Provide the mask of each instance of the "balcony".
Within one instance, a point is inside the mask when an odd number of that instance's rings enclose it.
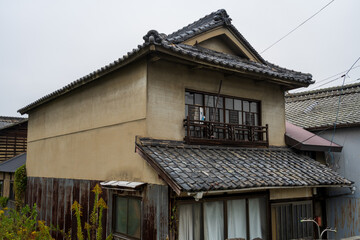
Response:
[[[244,125],[228,123],[205,121],[196,120],[192,120],[188,118],[184,120],[184,126],[186,131],[186,135],[184,139],[187,144],[209,144],[226,145],[230,145],[248,147],[269,147],[268,136],[268,125],[264,126],[256,126]]]

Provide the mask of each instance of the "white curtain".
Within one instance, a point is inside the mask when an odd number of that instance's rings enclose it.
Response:
[[[179,205],[179,240],[195,240],[200,239],[200,226],[201,208],[200,204],[186,204],[182,205]]]
[[[259,238],[265,240],[266,238],[266,233],[265,235],[266,227],[266,208],[265,199],[263,198],[252,198],[250,199],[249,200],[249,219],[250,235],[250,239],[252,239]]]
[[[204,205],[204,236],[205,240],[220,240],[224,239],[224,225],[223,202],[217,201],[215,202],[205,202]]]
[[[246,204],[245,199],[242,199],[238,200],[231,200],[227,201],[227,206],[228,226],[228,238],[241,238],[246,239]]]

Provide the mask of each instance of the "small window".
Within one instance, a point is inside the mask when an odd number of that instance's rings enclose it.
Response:
[[[131,237],[136,239],[140,239],[141,235],[141,200],[136,198],[130,198],[115,196],[114,201],[114,218],[113,216],[114,222],[114,232]]]

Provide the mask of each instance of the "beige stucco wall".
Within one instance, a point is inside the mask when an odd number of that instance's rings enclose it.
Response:
[[[146,62],[142,61],[130,65],[98,80],[94,83],[59,98],[38,108],[29,114],[28,152],[27,159],[27,170],[29,176],[81,179],[142,181],[152,183],[163,184],[155,172],[135,151],[135,135],[146,135],[145,121],[146,113],[146,90],[147,82],[146,78],[147,70]]]
[[[312,188],[286,188],[284,189],[271,189],[270,192],[270,200],[293,199],[298,198],[305,198],[312,197]]]
[[[233,51],[233,49],[220,38],[219,37],[215,37],[204,41],[198,44],[199,46],[210,49],[216,51],[234,55],[237,55],[235,51]]]
[[[223,80],[221,94],[253,99],[261,101],[262,115],[262,125],[269,124],[269,135],[270,145],[279,146],[284,146],[285,118],[285,109],[283,93],[280,87],[276,85],[233,76],[225,75],[221,73],[204,69],[192,69],[183,65],[167,62],[161,60],[149,64],[148,77],[148,88],[147,133],[149,137],[164,139],[183,140],[185,133],[183,125],[183,120],[185,116],[185,89],[189,89],[213,93],[217,93],[219,86],[220,80]]]

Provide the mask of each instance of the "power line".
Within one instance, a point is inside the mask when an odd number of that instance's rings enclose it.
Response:
[[[348,69],[345,70],[331,76],[318,81],[315,83],[319,83],[332,78],[344,73],[348,71]],[[355,66],[351,69],[354,69],[360,67],[360,65],[356,65],[358,66]]]
[[[343,87],[345,83],[345,80],[348,74],[353,68],[355,65],[360,59],[360,56],[352,65],[348,71],[343,75],[343,81],[341,89],[341,93],[339,95],[337,110],[336,114],[336,118],[334,123],[334,127],[331,140],[329,151],[330,156],[332,161],[334,160],[334,158],[331,152],[330,153],[332,143],[333,143],[334,138],[336,130],[336,126],[338,119],[339,112],[340,108],[341,99],[343,91]]]
[[[341,76],[326,82],[320,85],[315,85],[319,83],[320,83],[337,76],[341,74],[345,73],[349,70],[345,70],[331,76],[325,78],[319,81],[315,81],[317,82],[312,86],[308,88],[307,87],[307,91],[310,91],[318,88],[322,86],[327,85],[327,84],[335,81],[342,78],[343,76],[342,74]],[[301,87],[303,88],[296,89],[295,92],[296,93],[303,91],[303,89],[306,87]],[[357,65],[353,67],[352,70],[360,67],[360,65]],[[360,79],[357,79],[352,82],[355,82],[359,80]]]
[[[319,13],[333,2],[336,0],[333,0],[331,1],[327,4],[314,14],[304,21],[299,25],[288,33],[281,38],[265,49],[261,52],[259,53],[261,54],[263,53],[272,47],[279,42],[285,38],[300,27]]]
[[[341,90],[341,94],[339,96],[338,106],[337,109],[336,118],[333,126],[328,127],[317,133],[298,143],[290,147],[290,149],[293,148],[298,145],[301,144],[314,137],[317,136],[323,132],[330,129],[334,127],[334,129],[330,145],[329,152],[330,152],[334,137],[336,128],[336,124],[338,119],[338,114],[340,109],[341,97],[343,91],[343,87],[345,82],[345,79],[347,75],[351,70],[355,68],[354,66],[360,59],[360,57],[359,57],[350,68],[350,69],[345,72],[347,73],[343,75],[344,78]],[[359,78],[355,81],[360,80],[360,78]],[[333,158],[332,154],[330,153],[332,158]]]

